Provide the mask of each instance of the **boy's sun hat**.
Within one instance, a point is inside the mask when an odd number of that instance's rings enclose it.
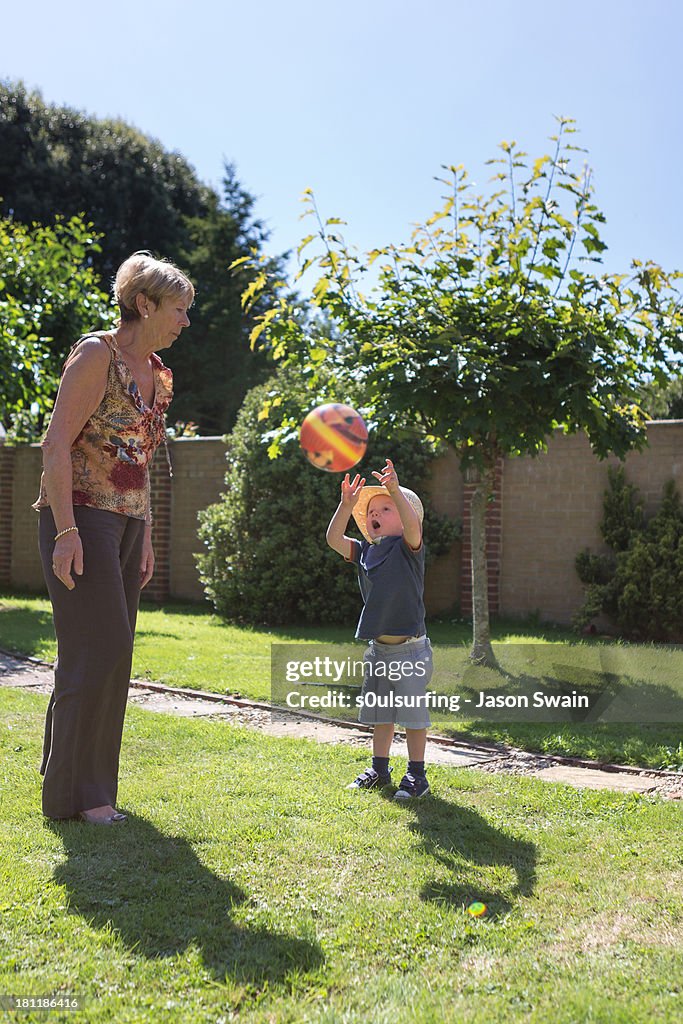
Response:
[[[386,487],[379,485],[365,485],[361,490],[359,498],[352,512],[354,520],[365,539],[371,542],[371,538],[367,530],[366,523],[367,509],[372,498],[378,495],[385,495],[392,497]],[[416,513],[421,524],[424,518],[424,509],[421,501],[417,494],[408,488],[401,486],[400,490]]]

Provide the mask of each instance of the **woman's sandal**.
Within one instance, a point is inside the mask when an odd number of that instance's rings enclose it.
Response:
[[[113,814],[103,818],[89,816],[88,812],[82,811],[79,815],[80,819],[84,822],[95,825],[110,825],[127,823],[128,819],[126,815],[119,812],[114,812]]]

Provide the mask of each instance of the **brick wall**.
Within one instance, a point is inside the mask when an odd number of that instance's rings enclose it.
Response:
[[[567,623],[582,602],[582,590],[574,568],[574,556],[587,545],[596,551],[603,549],[599,531],[609,461],[597,461],[583,435],[567,436],[558,431],[551,436],[547,453],[535,458],[506,459],[498,474],[497,497],[488,509],[491,605],[504,615],[521,616],[538,611],[544,619]],[[175,476],[170,481],[163,449],[156,454],[152,474],[157,572],[146,593],[161,601],[169,597],[202,600],[203,594],[193,561],[198,550],[196,512],[216,500],[222,489],[225,470],[225,445],[221,438],[196,438],[169,443]],[[38,492],[42,454],[38,446],[20,446],[13,449],[0,447],[0,581],[18,588],[42,589],[44,585],[37,546],[37,516],[30,507]],[[665,480],[673,478],[683,493],[683,421],[660,421],[648,426],[649,448],[626,458],[627,477],[642,491],[648,514],[657,507]],[[468,567],[465,529],[462,540],[431,564],[426,579],[426,603],[430,615],[451,609],[460,601],[467,606]],[[434,462],[428,488],[438,511],[454,518],[465,517],[466,491],[455,456],[451,451]]]
[[[488,601],[489,613],[492,617],[499,612],[502,539],[502,494],[503,460],[499,459],[496,464],[492,484],[492,489],[487,502],[485,523],[486,533],[486,554],[488,585]],[[477,477],[474,473],[471,479],[466,476],[463,486],[462,518],[461,577],[460,606],[463,617],[471,617],[473,592],[471,565],[471,508],[472,498],[478,484]]]
[[[196,600],[204,600],[204,593],[198,577],[194,556],[202,548],[197,536],[197,512],[216,501],[223,489],[226,469],[226,446],[222,438],[189,438],[172,444],[173,473],[170,562],[169,566],[170,592],[172,596]]]
[[[583,591],[574,567],[575,556],[587,546],[595,552],[606,550],[599,531],[603,508],[603,496],[608,484],[608,465],[619,465],[616,459],[601,461],[594,456],[584,435],[566,436],[558,430],[550,438],[547,452],[535,458],[506,459],[503,476],[502,497],[503,508],[500,610],[502,614],[521,616],[538,611],[542,618],[567,624],[583,601]],[[651,514],[658,506],[665,480],[673,478],[683,493],[683,421],[656,421],[648,425],[648,448],[642,452],[629,454],[624,462],[627,478],[641,490],[646,503],[646,513]]]
[[[449,552],[430,561],[425,580],[425,604],[430,615],[451,610],[458,605],[460,599],[461,563],[461,543],[458,539],[452,546]],[[433,462],[427,489],[436,511],[440,514],[457,520],[461,519],[463,500],[463,483],[458,460],[453,451],[449,451]],[[425,540],[429,547],[429,536]]]
[[[151,471],[151,482],[153,517],[153,539],[156,561],[155,574],[144,592],[147,599],[162,601],[169,597],[202,601],[204,595],[195,569],[193,554],[201,548],[196,536],[197,511],[216,500],[223,486],[225,471],[225,444],[221,438],[181,439],[169,444],[174,476],[170,479],[163,447],[156,452]],[[44,590],[44,580],[38,550],[37,532],[38,516],[30,507],[38,495],[43,453],[38,445],[21,445],[14,448],[0,447],[0,506],[7,505],[2,520],[5,525],[5,533],[0,529],[0,573],[3,567],[3,543],[6,575],[3,583],[22,589]]]
[[[15,449],[0,446],[0,585],[7,586],[11,581],[12,544],[14,477],[14,461]]]
[[[13,496],[11,580],[14,585],[31,590],[44,590],[44,577],[38,551],[38,514],[30,506],[38,498],[42,465],[42,451],[38,445],[24,445],[14,448],[14,491]]]
[[[157,450],[150,471],[150,498],[152,513],[152,540],[155,557],[155,569],[154,574],[144,591],[145,599],[162,602],[170,596],[170,564],[171,534],[172,478],[168,469],[171,462],[171,444],[168,443],[168,460],[164,446]]]

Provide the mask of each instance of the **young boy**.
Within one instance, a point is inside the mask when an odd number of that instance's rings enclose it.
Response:
[[[356,632],[356,638],[370,641],[364,655],[365,673],[359,722],[374,726],[372,766],[361,774],[348,788],[367,789],[391,784],[389,756],[396,723],[406,728],[409,762],[394,799],[405,801],[425,796],[429,791],[424,762],[427,729],[430,723],[424,694],[432,674],[432,650],[425,630],[424,591],[424,547],[422,541],[423,506],[415,492],[401,487],[392,461],[388,458],[381,473],[372,472],[381,484],[364,487],[365,480],[356,475],[352,483],[347,473],[341,485],[341,501],[327,529],[326,542],[347,560],[357,564],[360,588],[364,604]],[[351,513],[365,539],[363,543],[344,535]]]

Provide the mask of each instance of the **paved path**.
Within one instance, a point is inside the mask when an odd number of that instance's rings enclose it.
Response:
[[[654,794],[673,799],[683,799],[683,775],[632,770],[611,771],[559,763],[556,759],[516,750],[488,748],[454,742],[442,743],[428,740],[426,757],[427,763],[458,767],[474,767],[487,772],[534,776],[547,782],[568,784],[578,788],[601,789]],[[129,702],[146,710],[189,718],[208,717],[251,728],[279,737],[289,736],[327,743],[340,743],[360,747],[369,747],[371,733],[307,716],[277,712],[255,702],[232,702],[218,695],[188,692],[154,683],[134,680],[129,691]],[[0,685],[49,694],[52,688],[52,670],[43,663],[15,658],[0,652]],[[407,756],[405,740],[397,736],[391,754],[399,758]]]

